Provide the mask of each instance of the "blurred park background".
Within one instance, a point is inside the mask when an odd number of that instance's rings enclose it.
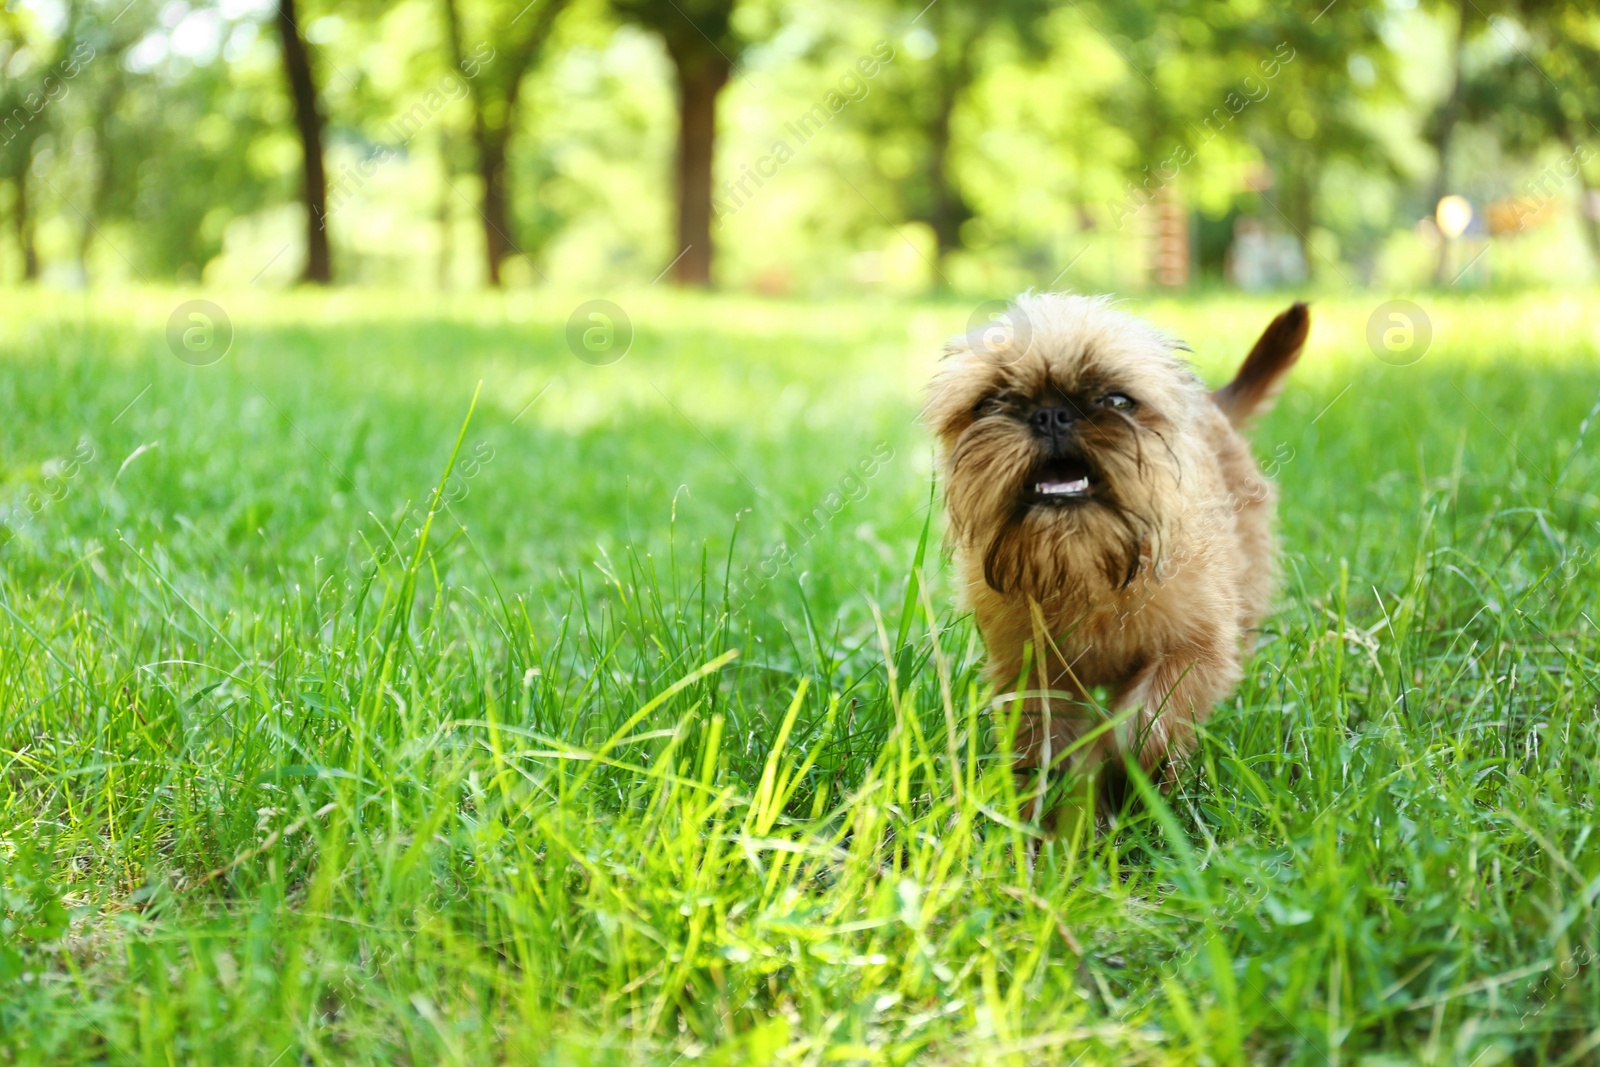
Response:
[[[641,286],[664,274],[681,284],[810,297],[864,291],[1004,293],[1032,285],[1127,291],[1150,287],[1506,287],[1590,285],[1600,262],[1600,132],[1600,12],[1570,0],[1066,1],[776,2],[772,0],[7,0],[0,24],[0,280],[70,288],[131,283],[282,287],[301,281],[424,288]]]

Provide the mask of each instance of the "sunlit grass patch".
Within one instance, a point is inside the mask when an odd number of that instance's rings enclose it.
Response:
[[[1596,312],[1560,299],[1419,299],[1435,328],[1429,352],[1408,367],[1381,363],[1366,346],[1370,300],[1320,300],[1309,354],[1254,440],[1283,489],[1284,593],[1241,691],[1218,712],[1182,785],[1165,803],[1132,802],[1107,834],[1044,842],[995,751],[975,634],[955,606],[929,505],[931,450],[912,420],[942,337],[965,327],[970,308],[951,304],[803,303],[622,293],[637,335],[625,359],[605,368],[578,362],[563,339],[573,299],[542,293],[431,302],[381,293],[224,298],[238,335],[223,362],[199,369],[174,360],[161,335],[177,295],[0,297],[0,747],[3,751],[0,1047],[16,1062],[1050,1062],[1322,1062],[1384,1050],[1435,1063],[1579,1055],[1596,1022],[1596,621],[1600,607]],[[1191,341],[1203,372],[1219,381],[1281,300],[1221,299],[1132,305]]]

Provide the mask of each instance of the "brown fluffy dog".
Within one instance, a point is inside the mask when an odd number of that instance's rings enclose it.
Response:
[[[1237,428],[1272,400],[1302,348],[1310,325],[1305,305],[1296,303],[1269,325],[1230,385],[1209,393],[1179,353],[1187,348],[1149,325],[1114,309],[1108,299],[1044,293],[1019,297],[1008,313],[1009,329],[953,339],[922,418],[942,442],[949,527],[969,602],[989,651],[988,677],[1002,686],[1020,685],[1021,711],[1015,748],[1020,769],[1056,766],[1063,758],[1091,773],[1113,755],[1134,754],[1147,772],[1167,761],[1168,777],[1192,746],[1195,728],[1239,681],[1250,634],[1268,608],[1274,570],[1273,493]],[[1105,688],[1110,719],[1098,711],[1090,693]]]

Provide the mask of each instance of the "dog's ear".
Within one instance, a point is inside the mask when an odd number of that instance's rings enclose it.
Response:
[[[925,404],[918,419],[935,435],[947,443],[970,423],[970,411],[974,401],[973,390],[982,386],[976,382],[972,338],[966,335],[958,335],[948,340],[942,353],[940,365],[927,389]]]
[[[1234,426],[1242,426],[1254,416],[1269,410],[1283,387],[1285,376],[1298,359],[1307,339],[1309,328],[1309,312],[1306,303],[1296,302],[1272,321],[1255,344],[1233,381],[1212,394],[1212,398]]]

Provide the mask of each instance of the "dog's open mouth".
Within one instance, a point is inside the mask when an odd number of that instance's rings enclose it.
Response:
[[[1042,502],[1063,502],[1092,496],[1092,481],[1090,468],[1080,460],[1067,458],[1052,459],[1039,467],[1034,473],[1029,484],[1031,495],[1035,500]]]

